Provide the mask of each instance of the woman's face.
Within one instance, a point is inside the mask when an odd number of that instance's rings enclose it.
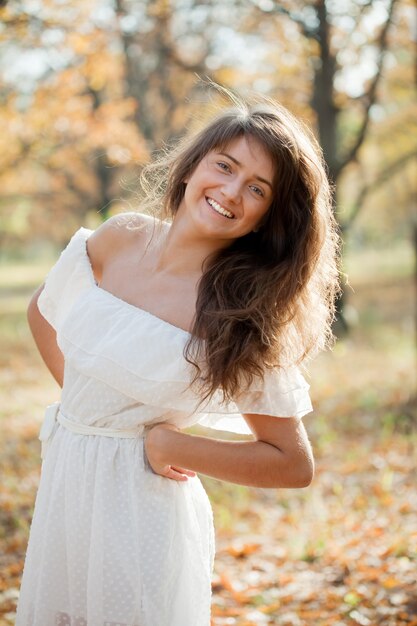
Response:
[[[231,142],[226,148],[213,150],[204,157],[195,170],[186,181],[186,188],[184,196],[177,213],[178,217],[187,215],[203,236],[214,237],[218,239],[233,240],[245,235],[257,228],[270,207],[273,197],[272,189],[274,174],[274,167],[270,156],[257,140],[242,136]]]

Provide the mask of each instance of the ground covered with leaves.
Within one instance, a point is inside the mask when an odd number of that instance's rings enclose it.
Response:
[[[416,419],[414,350],[411,339],[413,305],[409,262],[388,270],[379,258],[366,260],[367,273],[363,276],[364,259],[353,266],[355,293],[350,296],[351,318],[354,323],[350,336],[340,341],[332,353],[321,356],[309,369],[315,413],[303,418],[315,451],[316,469],[314,481],[308,488],[299,490],[269,490],[241,487],[202,477],[214,508],[217,550],[213,587],[212,626],[258,626],[267,625],[300,626],[417,626],[417,516],[415,430]],[[38,278],[35,269],[18,267],[14,272],[0,267],[0,328],[6,347],[0,355],[0,389],[3,400],[0,410],[1,481],[0,488],[0,626],[13,624],[28,535],[40,470],[38,430],[45,405],[58,398],[58,389],[43,367],[29,336],[23,312],[29,293]]]

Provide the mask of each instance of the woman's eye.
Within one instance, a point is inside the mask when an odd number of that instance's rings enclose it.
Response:
[[[261,196],[262,198],[264,195],[263,190],[256,186],[252,186],[251,188],[256,194]]]
[[[217,162],[217,164],[222,170],[226,171],[230,171],[230,167],[227,163],[221,162]]]

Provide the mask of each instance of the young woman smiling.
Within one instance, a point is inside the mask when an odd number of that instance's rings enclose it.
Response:
[[[297,366],[309,355],[328,344],[337,284],[337,235],[321,153],[315,141],[283,107],[273,103],[244,104],[225,111],[194,136],[184,139],[172,152],[147,167],[141,180],[147,196],[141,212],[112,217],[94,232],[80,228],[29,304],[29,321],[38,348],[52,374],[63,388],[60,404],[49,406],[41,434],[44,457],[18,609],[16,626],[210,626],[211,575],[214,555],[214,536],[211,507],[197,473],[240,484],[271,488],[308,486],[313,478],[315,461],[301,417],[311,410],[308,387]],[[229,441],[183,433],[185,427],[195,424],[252,435],[251,440]]]

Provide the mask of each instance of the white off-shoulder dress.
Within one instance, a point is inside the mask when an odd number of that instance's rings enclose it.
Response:
[[[190,334],[149,313],[129,304],[99,287],[95,281],[85,246],[91,231],[81,227],[75,234],[48,275],[38,305],[42,314],[56,330],[58,344],[65,358],[64,382],[60,403],[49,408],[41,432],[44,457],[18,604],[16,626],[210,626],[211,577],[214,555],[214,535],[212,511],[208,498],[198,477],[179,482],[155,475],[144,456],[144,433],[153,423],[165,421],[182,428],[198,423],[215,428],[243,433],[250,432],[240,413],[259,413],[280,416],[302,416],[311,410],[307,383],[296,368],[284,373],[272,372],[229,405],[222,404],[220,394],[203,407],[194,391],[189,388],[193,370],[182,355]]]

